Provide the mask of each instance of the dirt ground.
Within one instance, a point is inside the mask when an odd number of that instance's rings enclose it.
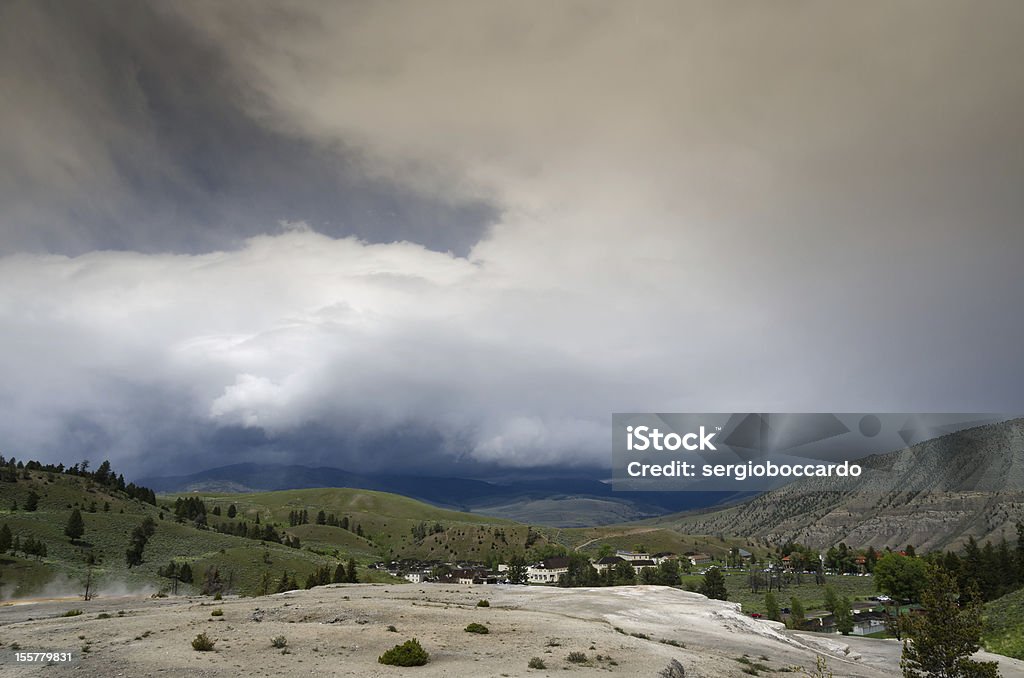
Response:
[[[675,658],[686,668],[686,676],[747,676],[742,670],[761,663],[760,676],[791,668],[798,677],[823,655],[835,677],[889,678],[899,673],[899,644],[890,641],[790,633],[740,614],[737,604],[715,601],[681,590],[646,586],[587,589],[423,584],[419,585],[337,585],[258,598],[228,598],[215,602],[208,598],[102,598],[87,602],[66,600],[0,607],[0,675],[5,676],[415,676],[548,676],[587,675],[655,676]],[[388,648],[415,637],[431,655],[427,666],[405,668],[380,665],[376,658]],[[12,646],[16,642],[22,651],[73,651],[72,664],[51,666],[14,664]],[[1000,658],[1003,677],[1024,677],[1024,662]],[[213,652],[194,652],[190,641],[203,631],[216,642]],[[485,624],[491,632],[485,636],[463,631],[471,622]],[[272,648],[271,638],[285,636],[287,649]],[[528,669],[532,657],[540,657],[547,669]],[[569,652],[585,653],[585,663],[569,662]],[[62,617],[70,609],[84,610],[79,616]],[[490,607],[476,607],[479,599],[488,599]]]

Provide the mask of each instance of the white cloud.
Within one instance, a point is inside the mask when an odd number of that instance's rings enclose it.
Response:
[[[463,259],[407,243],[375,244],[327,237],[296,224],[233,249],[194,256],[96,252],[73,258],[20,255],[0,259],[0,374],[0,434],[15,447],[59,453],[74,416],[96,423],[124,459],[145,454],[155,434],[153,408],[173,410],[173,421],[265,428],[272,436],[317,427],[344,439],[365,439],[408,427],[438,433],[444,453],[506,464],[607,462],[610,412],[660,410],[1001,410],[1019,408],[1019,274],[1022,92],[1018,5],[1006,5],[1004,21],[952,2],[915,6],[804,4],[786,6],[594,3],[241,4],[180,3],[171,9],[225,51],[252,117],[323,149],[357,149],[365,171],[446,199],[485,196],[502,210],[502,219]]]

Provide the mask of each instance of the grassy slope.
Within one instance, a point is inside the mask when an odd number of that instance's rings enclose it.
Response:
[[[30,478],[13,484],[0,482],[0,523],[7,523],[14,534],[24,538],[30,535],[45,542],[48,550],[47,557],[39,560],[2,555],[3,572],[0,578],[0,595],[7,597],[46,593],[60,594],[81,592],[80,582],[86,572],[85,556],[90,552],[99,560],[92,572],[102,588],[109,590],[155,588],[167,585],[167,581],[157,576],[156,570],[173,559],[190,562],[198,579],[208,565],[217,565],[225,574],[232,573],[238,591],[251,594],[264,569],[271,570],[276,580],[283,569],[294,572],[301,585],[307,574],[321,565],[335,565],[339,557],[354,557],[363,564],[372,559],[368,549],[338,548],[338,557],[226,535],[173,522],[167,513],[160,519],[161,509],[98,486],[90,479],[54,474],[32,473]],[[132,529],[148,516],[157,521],[157,529],[147,545],[142,566],[127,569],[124,556]],[[81,543],[74,544],[62,533],[73,508],[81,508],[86,528]],[[10,511],[12,498],[22,508],[29,491],[34,489],[41,497],[37,512]],[[98,511],[92,514],[87,509],[94,500]],[[110,503],[109,513],[103,510],[105,501]],[[271,563],[264,562],[265,550]]]
[[[258,514],[262,523],[273,522],[287,526],[290,511],[306,510],[313,522],[318,511],[349,519],[351,530],[331,526],[311,524],[284,528],[288,533],[299,537],[303,544],[331,552],[336,549],[370,558],[410,557],[444,560],[486,560],[492,553],[504,558],[524,550],[529,528],[504,519],[443,509],[398,495],[352,488],[318,488],[250,494],[198,494],[210,509],[215,505],[221,508],[222,518],[209,517],[211,521],[224,520],[229,505],[234,504],[239,515],[252,522]],[[438,521],[446,529],[417,543],[412,536],[412,528],[422,521],[431,526]],[[357,525],[362,527],[365,539],[352,533]]]
[[[1024,660],[1024,589],[1020,589],[996,600],[989,602],[985,607],[986,630],[984,641],[986,649],[1008,656]]]

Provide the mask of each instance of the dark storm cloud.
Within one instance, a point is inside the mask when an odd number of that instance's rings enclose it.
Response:
[[[360,150],[337,139],[324,146],[265,126],[245,112],[244,105],[262,96],[239,79],[219,47],[160,4],[114,0],[107,2],[14,2],[0,9],[0,69],[6,93],[0,105],[5,140],[0,142],[0,204],[0,253],[24,250],[76,254],[95,249],[195,252],[238,246],[245,237],[279,230],[280,221],[303,221],[321,232],[338,236],[353,235],[371,242],[414,241],[436,249],[465,253],[496,217],[485,202],[422,194],[364,172]]]
[[[509,468],[605,465],[613,411],[1022,411],[1024,187],[1024,5],[1014,2],[973,5],[957,2],[767,3],[235,2],[223,2],[6,4],[0,21],[3,81],[0,181],[2,251],[29,250],[0,259],[0,432],[5,448],[55,459],[107,453],[122,467],[140,469],[258,459],[336,464],[499,465]]]

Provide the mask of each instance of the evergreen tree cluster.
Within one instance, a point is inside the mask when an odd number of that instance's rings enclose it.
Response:
[[[62,464],[52,465],[32,460],[25,462],[19,461],[14,458],[6,459],[0,454],[0,482],[17,483],[21,479],[28,479],[30,471],[60,474],[88,478],[109,490],[122,492],[129,497],[156,506],[156,495],[152,489],[125,482],[123,474],[116,474],[112,469],[109,461],[104,460],[95,471],[88,471],[90,463],[86,461],[67,467]]]
[[[25,557],[34,557],[38,560],[47,557],[47,548],[45,543],[31,535],[27,535],[23,538],[19,535],[14,535],[7,523],[0,525],[0,556],[9,552],[13,555],[20,553]]]
[[[156,523],[152,518],[147,516],[140,524],[133,529],[130,539],[130,545],[126,552],[126,562],[129,568],[139,565],[143,563],[143,553],[150,537],[155,533],[156,527]]]
[[[182,523],[186,521],[190,521],[197,527],[203,527],[207,525],[207,509],[205,503],[197,497],[188,497],[184,498],[178,497],[175,502],[173,513],[177,522]]]
[[[185,583],[191,583],[193,580],[193,573],[190,565],[186,562],[179,563],[175,561],[171,561],[167,566],[159,568],[157,572],[158,576],[176,580]]]
[[[428,526],[426,522],[421,522],[411,528],[412,535],[415,541],[422,542],[427,536],[442,533],[446,530],[440,522],[435,522],[432,526]],[[503,530],[502,532],[502,537],[504,537]]]
[[[219,533],[232,535],[265,542],[279,543],[295,549],[301,548],[301,542],[299,537],[283,533],[279,533],[275,526],[270,524],[261,525],[256,523],[248,523],[244,521],[224,521],[216,524],[216,529]]]

